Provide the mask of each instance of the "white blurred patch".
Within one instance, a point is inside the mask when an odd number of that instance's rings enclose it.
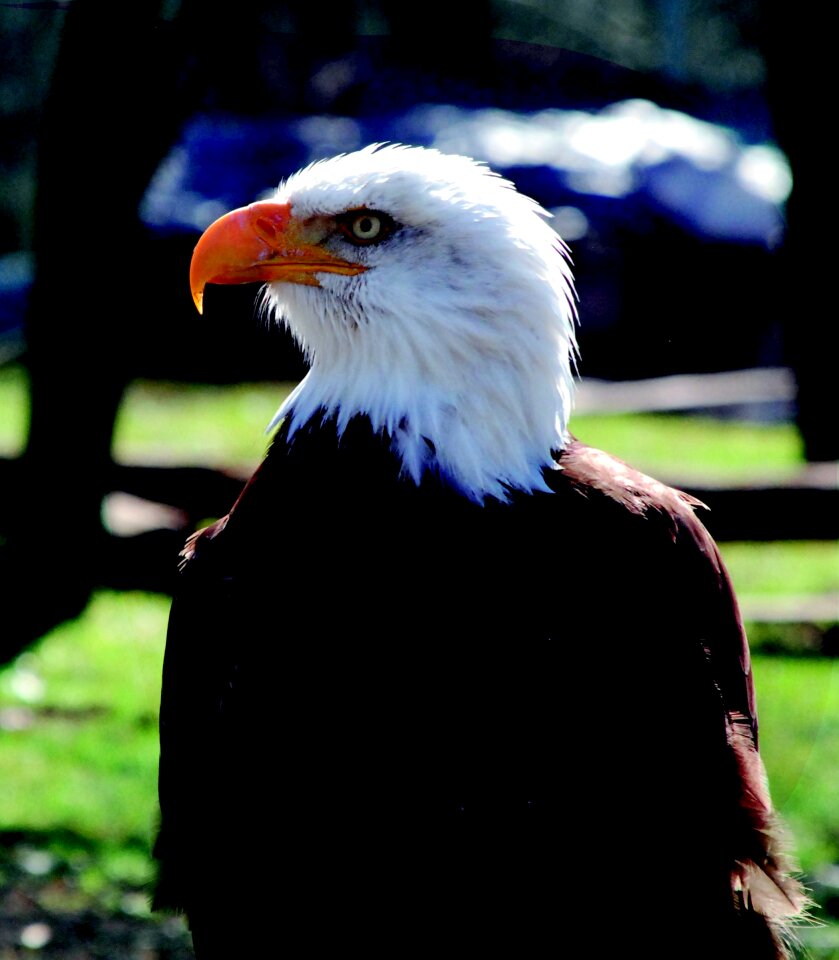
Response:
[[[151,501],[123,492],[112,492],[103,499],[102,514],[103,523],[107,531],[118,536],[130,536],[156,529],[182,529],[189,520],[184,513],[172,507]]]

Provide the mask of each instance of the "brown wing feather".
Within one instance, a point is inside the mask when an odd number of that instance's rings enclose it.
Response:
[[[726,740],[735,765],[738,787],[737,825],[731,836],[731,892],[736,906],[766,917],[773,929],[779,958],[787,956],[783,921],[802,916],[809,902],[804,890],[793,874],[796,868],[788,850],[786,830],[772,807],[765,771],[758,749],[758,729],[756,696],[747,637],[730,576],[715,541],[694,512],[696,508],[708,508],[695,497],[659,482],[606,453],[574,440],[558,459],[565,480],[587,497],[595,490],[637,515],[663,517],[673,539],[688,540],[713,580],[714,594],[708,598],[715,606],[715,629],[706,640],[706,656],[724,717]]]

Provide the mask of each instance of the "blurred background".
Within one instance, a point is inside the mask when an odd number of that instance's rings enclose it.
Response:
[[[256,199],[304,163],[380,140],[429,145],[485,160],[546,206],[572,250],[580,300],[581,387],[573,429],[577,435],[696,495],[712,508],[703,518],[720,543],[739,592],[755,655],[763,750],[776,803],[790,826],[819,920],[800,931],[812,958],[839,958],[839,679],[834,665],[839,639],[839,444],[826,297],[831,151],[825,142],[827,31],[813,11],[799,18],[759,0],[471,0],[460,3],[347,0],[336,11],[298,2],[250,2],[216,12],[195,0],[60,1],[0,3],[0,778],[0,960],[41,954],[57,958],[189,958],[191,953],[181,921],[148,915],[155,806],[159,672],[178,551],[189,531],[226,511],[265,448],[264,427],[305,366],[288,337],[256,317],[252,288],[210,287],[203,318],[194,313],[186,279],[196,237],[220,213]]]

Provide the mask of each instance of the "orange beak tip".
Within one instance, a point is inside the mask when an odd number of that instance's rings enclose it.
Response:
[[[199,314],[203,316],[203,305],[204,293],[203,288],[192,290],[192,299]]]

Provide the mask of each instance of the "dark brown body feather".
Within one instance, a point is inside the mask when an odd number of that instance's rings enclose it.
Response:
[[[786,877],[757,751],[756,711],[747,644],[727,573],[689,498],[574,440],[547,477],[552,491],[476,505],[430,476],[419,487],[403,479],[387,438],[374,436],[366,419],[357,416],[338,442],[332,422],[302,428],[289,444],[284,427],[230,515],[190,541],[170,623],[161,710],[161,809],[159,905],[189,912],[200,957],[280,956],[283,944],[305,940],[312,956],[360,945],[372,956],[449,952],[612,956],[758,958],[782,956],[776,920],[800,909],[800,890]],[[589,944],[581,954],[567,945],[571,928]]]

